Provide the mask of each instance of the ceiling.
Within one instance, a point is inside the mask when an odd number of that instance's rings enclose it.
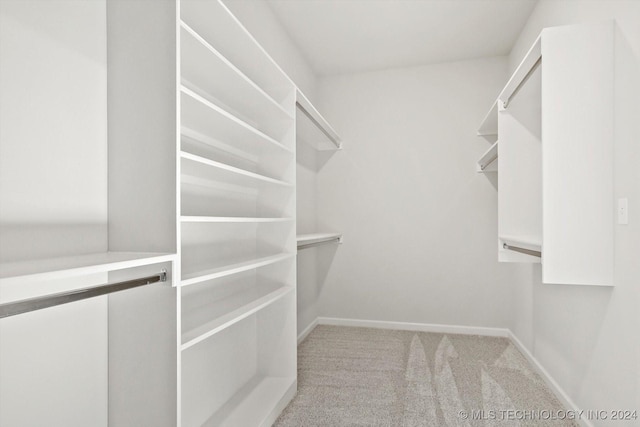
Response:
[[[318,75],[328,75],[361,72],[383,69],[453,61],[508,54],[538,0],[266,0],[274,13]]]

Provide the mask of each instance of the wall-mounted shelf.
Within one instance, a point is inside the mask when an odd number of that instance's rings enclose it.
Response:
[[[296,106],[296,138],[310,145],[319,151],[337,150],[342,148],[340,137],[326,120],[303,94],[297,89]]]
[[[175,254],[125,252],[104,252],[70,257],[62,257],[20,262],[10,262],[0,264],[0,286],[13,285],[35,281],[61,279],[125,269],[165,262],[175,261]]]
[[[321,245],[333,243],[342,243],[342,233],[314,233],[312,234],[304,234],[296,236],[298,250]]]
[[[498,97],[498,101],[501,107],[505,108],[509,105],[510,100],[518,91],[535,69],[540,65],[542,52],[541,48],[542,44],[540,35],[536,40],[510,78]]]
[[[497,101],[493,103],[491,108],[485,116],[480,125],[477,131],[477,136],[491,136],[498,135],[498,114]]]
[[[477,172],[482,173],[494,172],[498,172],[498,141],[496,141],[481,157],[477,162]]]

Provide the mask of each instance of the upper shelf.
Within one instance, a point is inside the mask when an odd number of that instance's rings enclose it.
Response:
[[[297,249],[303,249],[315,246],[331,243],[342,243],[342,233],[314,233],[312,234],[307,234],[297,235]]]
[[[180,5],[180,17],[184,23],[200,35],[203,39],[278,103],[282,105],[293,95],[294,84],[278,65],[221,1],[181,0]]]
[[[539,36],[536,40],[512,75],[487,114],[486,114],[477,131],[477,136],[487,136],[498,135],[498,107],[506,108],[513,96],[515,96],[520,88],[541,62],[541,37]]]
[[[498,141],[496,141],[480,158],[477,163],[477,172],[481,173],[494,172],[498,171],[497,165],[498,161]]]
[[[494,102],[491,108],[481,123],[477,131],[477,136],[490,136],[498,134],[498,125],[497,106],[497,102]]]
[[[320,151],[334,150],[341,149],[341,142],[340,138],[336,132],[326,120],[303,94],[298,89],[297,93],[296,104],[297,109],[296,116],[296,137]]]
[[[0,285],[10,285],[24,283],[39,280],[51,280],[112,271],[171,261],[175,260],[175,254],[154,253],[120,252],[104,252],[92,254],[17,262],[4,263],[0,264]]]

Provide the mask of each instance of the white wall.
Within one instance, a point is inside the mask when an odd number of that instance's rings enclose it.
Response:
[[[11,261],[103,251],[107,250],[107,87],[105,2],[53,1],[49,2],[4,0],[0,4],[0,94],[0,234],[0,261]]]
[[[509,286],[498,281],[497,244],[497,197],[495,180],[475,172],[476,161],[489,146],[488,142],[475,136],[477,127],[506,80],[507,59],[502,57],[325,78],[320,81],[321,110],[342,136],[344,149],[330,159],[318,158],[318,228],[344,232],[344,244],[319,261],[320,276],[326,276],[320,286],[320,314],[330,317],[493,327],[506,327],[510,314]]]
[[[1,0],[0,6],[0,262],[103,251],[107,250],[107,128],[106,1],[47,1]],[[0,320],[0,425],[17,427],[43,425],[55,427],[108,426],[108,366],[107,297],[101,297]],[[99,275],[73,279],[79,287],[103,283],[106,278]],[[61,285],[53,281],[47,283],[54,288]],[[69,279],[65,279],[66,288],[70,287]]]
[[[640,2],[634,0],[622,1],[542,1],[536,7],[510,55],[510,69],[514,69],[530,45],[544,27],[584,22],[594,22],[615,18],[619,27],[616,67],[616,95],[615,198],[629,197],[629,225],[623,226],[615,225],[615,288],[579,286],[542,285],[540,265],[501,265],[502,276],[513,287],[514,311],[509,326],[518,337],[579,407],[586,409],[640,409],[640,309],[640,166],[640,103]],[[609,425],[604,421],[594,421],[593,425]]]

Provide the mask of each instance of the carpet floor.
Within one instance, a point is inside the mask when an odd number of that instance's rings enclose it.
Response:
[[[408,427],[436,426],[577,426],[574,420],[567,420],[562,406],[521,353],[505,338],[329,326],[322,325],[315,328],[298,348],[298,393],[273,426],[281,427],[396,426]]]

